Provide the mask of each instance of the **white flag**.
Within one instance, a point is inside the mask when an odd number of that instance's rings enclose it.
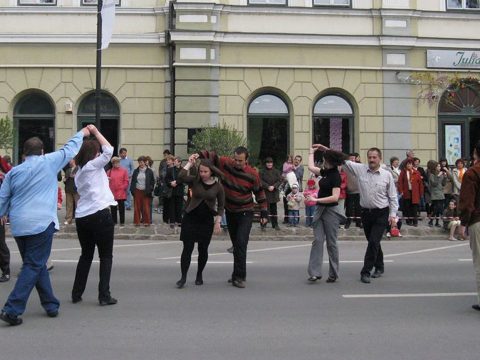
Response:
[[[107,49],[109,45],[110,41],[112,37],[114,21],[115,17],[116,0],[103,0],[103,4],[101,12],[102,22],[102,39],[101,50]]]

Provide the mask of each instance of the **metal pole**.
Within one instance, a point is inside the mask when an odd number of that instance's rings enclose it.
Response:
[[[98,0],[97,9],[97,37],[96,60],[96,78],[95,101],[96,105],[95,120],[95,124],[98,129],[101,130],[101,121],[100,117],[101,113],[101,77],[102,55],[101,45],[102,41],[102,19],[101,12],[103,4],[103,0]]]
[[[174,155],[175,151],[175,141],[176,143],[175,130],[176,126],[175,115],[176,107],[175,103],[176,97],[176,78],[174,62],[175,60],[175,43],[171,39],[171,32],[175,30],[175,6],[176,0],[171,0],[169,6],[169,22],[168,27],[167,36],[169,55],[169,63],[170,85],[170,150]]]

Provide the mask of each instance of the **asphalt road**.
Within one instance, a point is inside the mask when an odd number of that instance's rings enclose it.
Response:
[[[306,271],[310,244],[305,242],[254,241],[249,246],[247,289],[238,289],[226,284],[232,268],[232,256],[226,253],[227,242],[212,242],[210,261],[204,273],[205,286],[194,286],[196,264],[192,264],[186,288],[179,290],[174,287],[179,275],[180,242],[117,241],[114,251],[114,266],[111,285],[112,293],[120,301],[116,306],[100,307],[97,303],[98,262],[93,265],[83,302],[74,305],[69,301],[76,263],[80,252],[77,241],[55,239],[52,255],[55,267],[51,275],[55,291],[62,303],[59,317],[52,319],[45,316],[34,290],[28,305],[23,325],[14,328],[0,323],[0,359],[69,359],[223,359],[476,359],[480,356],[478,334],[480,327],[480,313],[470,308],[476,302],[474,276],[469,249],[467,242],[429,241],[383,241],[386,262],[385,276],[367,285],[358,281],[365,245],[364,241],[340,242],[340,282],[332,284],[320,283],[308,284]],[[0,285],[0,302],[4,301],[14,284],[14,276],[11,282]],[[21,261],[11,240],[13,274],[18,272]]]

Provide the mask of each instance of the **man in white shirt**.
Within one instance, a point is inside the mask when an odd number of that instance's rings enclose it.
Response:
[[[377,278],[381,277],[384,272],[383,254],[380,243],[384,233],[388,224],[392,225],[396,225],[396,215],[398,208],[397,190],[392,176],[389,171],[382,167],[382,154],[380,149],[376,148],[371,148],[367,151],[368,165],[354,162],[347,160],[344,165],[345,170],[357,177],[360,194],[360,204],[362,208],[362,223],[364,228],[364,232],[368,242],[364,260],[364,265],[361,271],[361,281],[364,283],[370,283],[370,277]],[[329,150],[323,144],[312,145],[322,151]],[[375,268],[374,274],[370,273]]]

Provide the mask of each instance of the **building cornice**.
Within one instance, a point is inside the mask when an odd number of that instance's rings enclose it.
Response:
[[[17,44],[21,43],[23,44],[28,43],[67,44],[95,44],[97,40],[96,38],[96,34],[0,34],[0,44]],[[156,33],[152,34],[114,34],[111,42],[112,45],[119,44],[158,44],[162,45],[165,44],[165,33]]]
[[[63,7],[41,6],[21,6],[17,7],[0,7],[0,14],[12,14],[16,15],[31,14],[42,14],[55,15],[76,14],[80,15],[91,14],[93,15],[97,13],[96,7],[89,6],[75,7]],[[143,15],[168,14],[168,7],[150,8],[116,8],[116,13],[120,15]]]
[[[423,38],[411,37],[387,36],[363,36],[341,35],[296,34],[248,33],[235,33],[215,32],[207,31],[203,32],[191,31],[174,31],[170,33],[172,41],[179,43],[190,43],[195,42],[212,43],[237,44],[241,43],[248,44],[272,44],[297,45],[369,46],[394,47],[414,48],[416,47],[423,48],[454,48],[477,49],[480,47],[478,40],[458,39]]]

